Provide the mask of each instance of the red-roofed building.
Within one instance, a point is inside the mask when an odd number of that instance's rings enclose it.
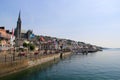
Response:
[[[8,31],[10,30],[5,30],[5,27],[0,27],[0,50],[8,50],[8,49],[10,46],[10,39],[12,34]]]

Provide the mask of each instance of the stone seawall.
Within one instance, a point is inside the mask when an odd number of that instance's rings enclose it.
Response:
[[[13,63],[14,66],[13,67],[9,66],[5,67],[8,69],[6,70],[4,70],[4,67],[2,73],[0,75],[1,78],[0,79],[3,77],[10,75],[14,76],[11,74],[15,73],[13,74],[18,73],[22,71],[26,70],[30,68],[33,68],[38,65],[41,65],[50,61],[53,61],[57,59],[60,59],[60,53],[58,54],[47,55],[43,57],[42,57],[32,60],[25,60],[25,62],[23,61],[19,66],[19,62],[17,68],[16,66],[16,62],[15,64]],[[69,56],[73,53],[69,52],[65,52],[64,54],[63,52],[63,57]],[[27,62],[26,63],[26,61],[27,61]],[[23,64],[22,65],[22,63],[23,63]]]

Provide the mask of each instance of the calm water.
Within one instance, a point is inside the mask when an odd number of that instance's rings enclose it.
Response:
[[[89,53],[88,55],[84,55],[80,54],[74,55],[70,57],[60,61],[56,64],[54,64],[45,68],[41,70],[39,70],[39,69],[27,74],[28,75],[18,76],[15,78],[11,80],[120,80],[120,50],[118,49],[115,50],[105,50],[101,52],[93,53]]]

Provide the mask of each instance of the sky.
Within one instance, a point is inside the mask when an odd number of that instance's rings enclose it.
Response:
[[[22,29],[25,30],[32,29],[35,34],[42,35],[46,35],[55,37],[62,38],[70,39],[83,42],[89,43],[100,46],[104,47],[119,48],[120,48],[120,36],[119,38],[120,30],[120,0],[0,0],[0,6],[1,4],[0,11],[0,26],[5,26],[6,29],[10,29],[11,30],[16,27],[19,11],[21,11]]]

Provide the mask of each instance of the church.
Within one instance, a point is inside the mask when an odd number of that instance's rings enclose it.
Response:
[[[21,16],[21,12],[19,12],[18,20],[17,21],[17,25],[14,31],[16,32],[14,32],[16,43],[19,47],[20,43],[21,40],[21,42],[26,39],[29,40],[30,40],[30,35],[34,33],[33,32],[32,30],[24,31],[22,29],[22,25]]]

